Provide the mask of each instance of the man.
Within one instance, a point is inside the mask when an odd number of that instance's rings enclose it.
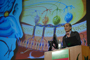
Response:
[[[64,26],[64,28],[66,32],[65,36],[63,38],[63,47],[67,47],[65,40],[67,40],[67,38],[69,38],[73,36],[75,36],[78,42],[78,45],[81,45],[80,37],[78,32],[74,31],[72,31],[72,25],[70,23],[66,23]]]
[[[78,32],[74,31],[72,31],[72,25],[70,23],[66,23],[64,26],[65,31],[66,33],[63,38],[63,47],[62,48],[68,47],[67,46],[66,42],[67,38],[69,38],[75,36],[78,41],[78,44],[76,45],[81,45],[80,37]],[[56,35],[54,33],[52,44],[51,45],[56,49],[58,49],[58,43]],[[52,48],[50,45],[49,52]]]

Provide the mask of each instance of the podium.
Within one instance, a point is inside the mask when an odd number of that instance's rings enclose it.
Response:
[[[90,60],[90,48],[88,46],[76,45],[78,46],[68,47],[63,49],[59,49],[52,51],[45,52],[44,55],[45,56],[44,59],[45,60]],[[67,56],[66,54],[67,52]],[[61,56],[62,56],[62,57],[61,58]],[[65,59],[65,58],[66,58],[67,59]]]

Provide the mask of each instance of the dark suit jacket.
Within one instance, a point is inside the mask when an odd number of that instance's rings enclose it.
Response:
[[[80,36],[78,32],[74,31],[75,32],[71,31],[70,37],[75,36],[76,36],[76,37],[78,41],[78,45],[81,45]],[[67,47],[65,42],[66,38],[66,34],[63,38],[63,47]]]
[[[77,39],[79,44],[77,45],[81,45],[80,37],[78,32],[74,31],[75,32],[71,31],[70,37],[75,36],[76,36]],[[54,42],[55,46],[52,46],[57,49],[58,49],[58,43],[56,35],[54,33],[53,40],[53,44]],[[66,45],[65,38],[66,40],[66,34],[63,38],[63,47],[62,48],[68,47]]]

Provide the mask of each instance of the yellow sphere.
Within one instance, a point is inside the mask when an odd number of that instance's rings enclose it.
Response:
[[[5,17],[9,16],[9,12],[7,10],[4,14]]]

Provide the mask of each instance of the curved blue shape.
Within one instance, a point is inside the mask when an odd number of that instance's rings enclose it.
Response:
[[[9,1],[7,0],[0,0],[0,7],[5,6],[5,4]]]
[[[0,44],[3,46],[0,46],[1,50],[0,48],[0,60],[11,60],[12,56],[13,58],[15,47],[16,49],[16,44],[15,46],[16,42],[16,39],[14,38],[8,38],[0,37]],[[4,50],[3,51],[3,49],[4,49]]]
[[[19,18],[22,11],[22,0],[0,0],[0,40],[3,40],[1,41],[0,42],[0,49],[1,47],[0,51],[5,51],[5,52],[1,52],[0,53],[0,60],[11,60],[12,56],[13,58],[15,47],[16,49],[16,39],[20,40],[18,39],[21,38],[22,38],[23,34],[20,23]],[[9,12],[9,16],[5,17],[4,18],[4,14],[7,10]],[[6,47],[9,46],[9,49]],[[4,54],[6,51],[5,57]],[[13,14],[14,9],[15,11]],[[5,45],[6,44],[8,45]]]
[[[73,16],[72,13],[67,13],[65,16],[64,20],[68,23],[72,20]]]
[[[13,34],[14,31],[11,27],[10,29],[4,30],[0,30],[0,37],[8,37]]]
[[[4,55],[5,56],[8,52],[8,58],[9,56],[9,55],[12,50],[13,49],[10,49],[6,42],[2,40],[0,40],[2,42],[7,46],[8,50]]]
[[[20,26],[19,26],[18,22],[16,20],[13,16],[8,16],[7,18],[9,21],[11,25],[11,28],[14,29],[15,33],[14,31],[16,38],[21,38],[23,34],[20,29],[22,27]]]
[[[14,13],[14,16],[17,12],[18,8],[18,4],[17,3],[14,7],[13,15]]]
[[[10,28],[11,26],[10,27],[10,22],[9,22],[4,18],[6,17],[4,17],[0,19],[0,30],[5,30]]]
[[[20,28],[22,28],[17,25],[19,25],[15,18],[13,16],[10,16],[6,17],[2,17],[0,23],[0,36],[3,37],[8,37],[17,38],[21,38],[23,33],[20,31]],[[13,36],[12,37],[12,35],[13,35]]]
[[[0,17],[0,24],[4,22],[5,21],[7,21],[3,18],[6,18],[4,16],[2,17]]]
[[[0,15],[2,15],[6,12],[4,11],[9,11],[10,12],[12,10],[15,0],[0,0]]]

